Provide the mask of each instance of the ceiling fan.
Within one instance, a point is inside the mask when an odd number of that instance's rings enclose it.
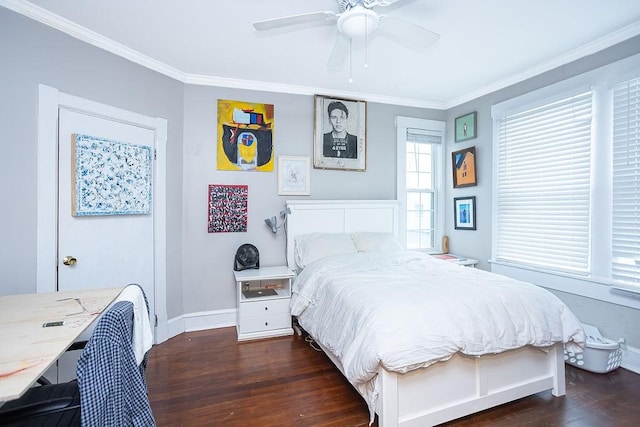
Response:
[[[365,39],[371,34],[375,32],[395,41],[413,48],[422,49],[428,48],[438,41],[440,35],[423,27],[405,20],[378,13],[372,9],[379,6],[384,7],[402,0],[337,0],[339,12],[327,11],[320,11],[288,16],[256,22],[252,25],[258,31],[266,31],[294,25],[332,21],[337,23],[338,34],[328,61],[328,67],[342,65],[350,51],[351,39]]]

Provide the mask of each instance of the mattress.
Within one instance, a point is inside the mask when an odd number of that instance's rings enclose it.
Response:
[[[400,251],[392,253],[360,253],[331,256],[312,262],[298,275],[292,286],[291,310],[303,328],[340,360],[346,377],[367,398],[370,408],[375,407],[375,386],[372,382],[380,368],[399,373],[428,366],[439,361],[445,361],[457,352],[473,356],[498,353],[528,345],[544,348],[558,342],[565,343],[568,349],[579,352],[584,348],[584,334],[580,323],[566,305],[550,292],[540,287],[493,273],[461,266],[414,251]]]

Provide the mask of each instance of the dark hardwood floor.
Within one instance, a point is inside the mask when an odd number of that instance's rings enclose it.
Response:
[[[147,379],[152,408],[158,426],[330,426],[343,427],[368,425],[368,411],[363,399],[342,376],[323,353],[313,350],[301,336],[275,338],[238,343],[234,327],[181,334],[151,349],[148,362]],[[621,369],[602,375],[567,366],[567,396],[557,398],[545,392],[451,422],[446,426],[640,426],[640,375]]]

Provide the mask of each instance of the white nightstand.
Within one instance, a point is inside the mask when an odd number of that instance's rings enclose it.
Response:
[[[478,262],[478,260],[462,256],[448,253],[450,254],[439,254],[431,255],[437,258],[442,259],[454,263],[465,266],[475,268]]]
[[[291,281],[295,275],[286,265],[243,270],[234,272],[237,288],[237,300],[238,304],[237,317],[237,329],[238,341],[288,335],[293,335],[292,322],[289,306],[291,294]]]

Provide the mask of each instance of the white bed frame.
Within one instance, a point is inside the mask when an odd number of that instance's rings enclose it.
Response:
[[[376,409],[379,427],[401,427],[435,425],[550,389],[554,396],[565,395],[565,375],[562,343],[549,348],[545,349],[526,347],[498,354],[473,357],[457,354],[447,361],[437,363],[429,367],[401,374],[381,369],[378,376],[380,392]],[[287,260],[290,267],[295,269],[294,250],[294,240],[296,235],[314,232],[339,233],[367,231],[398,233],[398,203],[394,201],[286,201],[291,213],[288,218],[287,241]],[[340,361],[323,346],[324,351],[338,368],[344,373]]]

